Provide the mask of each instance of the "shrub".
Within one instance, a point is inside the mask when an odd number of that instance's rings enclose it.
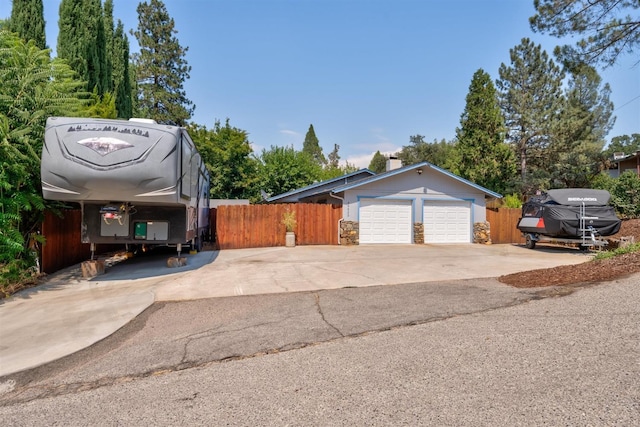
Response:
[[[609,191],[611,195],[611,199],[610,204],[615,208],[618,215],[623,218],[640,218],[640,177],[633,171],[627,171],[617,178],[613,178],[605,174],[601,174],[595,178],[591,185],[595,188],[602,189]]]
[[[510,195],[506,195],[503,199],[503,207],[510,208],[521,208],[522,206],[522,201],[519,195],[515,194],[508,194]]]
[[[287,232],[293,232],[295,229],[297,225],[296,215],[296,211],[293,211],[289,209],[283,213],[282,225],[283,224],[284,225]]]

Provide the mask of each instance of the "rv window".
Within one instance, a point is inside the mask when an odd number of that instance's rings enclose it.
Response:
[[[192,148],[187,139],[183,137],[181,144],[182,148],[181,153],[181,194],[182,198],[189,200],[191,197],[191,164]]]
[[[200,156],[196,151],[192,157],[191,168],[191,196],[197,198],[199,194],[198,193],[198,177],[200,169],[199,165],[201,161]]]

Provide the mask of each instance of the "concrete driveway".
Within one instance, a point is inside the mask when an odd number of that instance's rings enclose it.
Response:
[[[53,274],[45,284],[22,292],[0,303],[0,376],[35,367],[73,353],[89,346],[118,330],[156,301],[173,301],[241,295],[307,291],[348,287],[357,287],[495,277],[520,271],[581,263],[590,259],[590,255],[572,249],[551,247],[532,250],[512,245],[378,245],[374,246],[301,246],[293,248],[282,247],[204,252],[188,256],[187,266],[169,270],[165,265],[167,254],[135,258],[113,266],[103,275],[90,280],[82,279],[78,266]]]

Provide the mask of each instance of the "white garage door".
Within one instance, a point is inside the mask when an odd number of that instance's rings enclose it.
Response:
[[[461,201],[425,201],[423,209],[424,239],[425,243],[470,243],[471,221],[470,203]]]
[[[359,241],[362,244],[377,243],[411,243],[412,229],[412,205],[410,200],[386,200],[364,199],[360,201],[359,216]]]

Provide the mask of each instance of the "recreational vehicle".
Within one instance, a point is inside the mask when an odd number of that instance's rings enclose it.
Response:
[[[52,117],[47,119],[42,156],[41,169],[42,191],[45,199],[79,203],[82,210],[81,238],[83,243],[99,244],[154,245],[175,245],[179,253],[183,244],[190,244],[193,249],[200,249],[209,227],[209,174],[187,131],[181,127],[159,124],[154,121],[141,119],[119,120],[84,118]]]

